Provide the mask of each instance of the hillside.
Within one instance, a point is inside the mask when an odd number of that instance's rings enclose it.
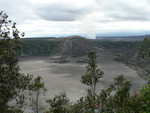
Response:
[[[59,48],[60,42],[59,40],[50,39],[46,38],[43,39],[39,38],[29,38],[27,39],[21,39],[19,45],[23,48],[20,50],[16,51],[18,57],[19,56],[23,57],[28,56],[36,56],[45,55],[49,55],[59,52]]]
[[[145,60],[149,60],[150,56],[150,38],[145,38],[141,45],[140,46],[137,52],[135,53],[137,53],[137,57],[141,59],[142,61],[142,59]]]
[[[60,52],[62,55],[80,56],[84,56],[87,55],[87,51],[94,48],[89,40],[85,39],[85,38],[78,36],[74,35],[76,36],[72,36],[59,38],[60,41],[61,39]]]
[[[50,38],[33,38],[21,39],[20,44],[22,47],[21,51],[17,51],[17,56],[36,56],[51,55],[58,54],[56,55],[73,56],[83,56],[87,55],[87,51],[94,48],[92,45],[92,43],[88,40],[82,37],[78,36],[70,36],[68,37]]]
[[[15,51],[17,52],[17,56],[23,57],[30,56],[44,56],[54,55],[73,56],[85,56],[87,55],[87,51],[92,49],[93,50],[97,51],[102,52],[101,50],[110,51],[114,54],[114,53],[116,54],[124,52],[134,48],[140,44],[142,42],[140,41],[112,41],[95,39],[95,40],[86,39],[86,38],[79,36],[76,35],[72,36],[55,38],[27,38],[21,39],[19,44],[23,47],[22,48],[21,51]]]
[[[149,76],[150,70],[150,38],[145,38],[143,42],[140,45],[140,46],[132,50],[131,50],[125,54],[121,55],[121,60],[126,63],[130,66],[135,68],[138,72],[138,74],[145,78],[147,78],[148,74]]]
[[[130,50],[135,48],[141,44],[141,41],[121,41],[123,40],[119,41],[115,41],[107,40],[103,40],[95,39],[97,40],[92,40],[93,43],[94,41],[95,46],[98,47],[99,47],[112,52],[114,54],[118,54],[129,51]]]

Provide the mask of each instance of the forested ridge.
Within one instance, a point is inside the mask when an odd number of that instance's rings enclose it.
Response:
[[[129,50],[134,48],[140,45],[141,43],[141,41],[116,41],[102,40],[96,40],[92,42],[94,42],[94,43],[100,46],[104,47],[108,49],[119,49],[122,50],[120,49],[125,50]]]
[[[63,38],[52,38],[54,39],[48,38],[28,38],[20,39],[20,41],[19,43],[22,48],[21,50],[17,51],[17,56],[39,56],[46,55],[63,54],[68,54],[75,55],[77,50],[78,53],[81,51],[80,55],[87,55],[85,54],[88,49],[93,48],[93,49],[97,47],[107,49],[111,51],[124,52],[133,49],[137,47],[141,44],[141,41],[116,41],[98,40],[92,40],[84,39],[85,41],[81,40],[83,37],[82,38],[78,36],[74,36],[73,35],[75,41],[69,40],[68,39],[73,36],[70,36],[71,37],[66,37],[62,39]],[[88,44],[84,44],[86,40],[86,43]],[[83,44],[85,45],[84,47]]]
[[[18,57],[19,56],[36,56],[45,55],[49,55],[59,52],[59,49],[60,41],[48,39],[47,38],[45,39],[40,39],[36,38],[34,39],[28,38],[30,39],[20,39],[20,42],[19,43],[22,48],[21,50],[16,51]]]
[[[142,59],[148,60],[150,57],[150,38],[145,38],[144,40],[139,47],[139,48],[136,54],[138,55],[136,56]]]
[[[145,38],[143,42],[142,42],[136,47],[130,50],[124,54],[120,55],[122,56],[120,57],[123,62],[132,67],[133,65],[136,70],[137,68],[138,73],[141,77],[146,78],[149,76],[150,70],[150,38],[148,37],[146,38]]]

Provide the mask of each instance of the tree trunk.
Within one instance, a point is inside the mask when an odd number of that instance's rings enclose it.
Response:
[[[38,102],[39,96],[39,92],[37,92],[36,99],[36,113],[40,112],[39,111],[38,105],[39,107]]]

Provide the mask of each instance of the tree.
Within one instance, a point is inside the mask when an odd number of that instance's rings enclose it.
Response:
[[[8,20],[8,15],[2,12],[0,12],[0,112],[3,113],[7,113],[9,109],[9,111],[10,111],[14,104],[13,105],[9,105],[9,102],[12,101],[17,98],[20,94],[20,92],[28,88],[28,84],[29,84],[32,77],[30,75],[26,75],[22,74],[19,72],[18,59],[16,56],[15,51],[16,50],[20,48],[18,44],[18,42],[20,38],[20,34],[16,27],[16,23],[12,23],[11,20]],[[22,37],[24,34],[23,32]],[[15,109],[14,107],[13,109]]]
[[[82,83],[87,85],[90,86],[90,89],[88,89],[88,96],[90,96],[86,98],[91,101],[92,112],[94,113],[95,109],[94,111],[95,107],[95,102],[96,98],[95,99],[96,93],[96,85],[99,81],[99,79],[103,77],[104,72],[99,69],[97,69],[96,55],[94,51],[89,51],[88,54],[88,65],[86,67],[87,70],[85,74],[83,76],[82,74],[81,81]],[[92,106],[93,104],[94,106]]]
[[[126,110],[128,111],[129,106],[127,105],[129,105],[128,101],[130,97],[130,91],[129,93],[131,86],[131,82],[125,79],[123,75],[121,75],[114,79],[115,81],[115,83],[111,85],[106,89],[101,91],[100,95],[99,93],[99,97],[100,105],[99,103],[100,108],[100,112],[122,112]],[[115,94],[112,94],[113,93]]]
[[[140,89],[141,97],[142,95],[141,106],[141,111],[149,113],[147,112],[150,112],[150,76],[147,81],[147,84],[141,87],[143,88]]]
[[[31,106],[32,106],[34,111],[36,112],[34,113],[39,113],[40,109],[39,102],[39,97],[42,92],[44,95],[46,90],[44,82],[42,81],[42,77],[38,76],[37,76],[32,83],[29,88],[32,92],[31,94],[32,98],[30,99],[32,103]]]
[[[97,100],[98,102],[99,107],[99,111],[100,113],[106,112],[115,113],[113,112],[118,113],[140,113],[141,99],[141,95],[137,92],[139,91],[135,91],[135,94],[131,94],[130,91],[131,85],[131,81],[130,81],[126,79],[125,79],[123,75],[119,75],[118,77],[114,79],[115,81],[116,82],[112,84],[107,88],[102,90],[98,96]]]
[[[51,99],[51,98],[46,100],[46,101],[50,106],[49,110],[44,112],[49,113],[70,113],[70,111],[69,107],[71,107],[69,100],[67,97],[65,92],[63,92],[59,95],[55,95],[55,97]]]

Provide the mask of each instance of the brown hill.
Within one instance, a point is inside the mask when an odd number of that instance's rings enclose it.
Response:
[[[86,39],[80,36],[78,36],[74,35],[76,36],[62,37],[58,39],[61,40],[60,48],[60,52],[62,55],[77,56],[82,56],[87,55],[87,51],[93,48],[91,45],[92,45],[91,42],[90,42]]]

